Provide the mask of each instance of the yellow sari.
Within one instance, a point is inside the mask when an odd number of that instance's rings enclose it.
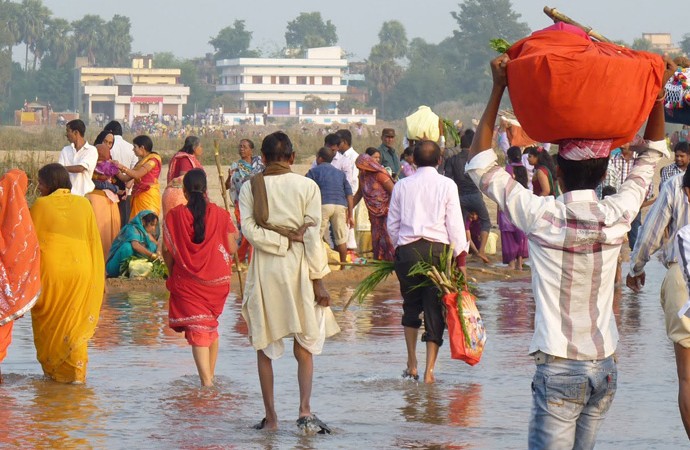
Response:
[[[63,383],[85,381],[88,358],[87,351],[87,342],[94,334],[104,293],[105,275],[104,259],[99,232],[92,206],[86,198],[74,195],[67,189],[59,189],[47,196],[38,198],[31,208],[31,214],[39,241],[41,256],[41,273],[42,292],[31,313],[35,345],[38,359],[46,376]]]
[[[162,165],[161,157],[155,153],[150,153],[140,161],[135,167],[135,169],[149,165],[150,170],[141,179],[135,182],[132,197],[131,210],[129,220],[137,216],[141,211],[148,210],[153,211],[160,219],[161,207],[161,194],[159,181]]]

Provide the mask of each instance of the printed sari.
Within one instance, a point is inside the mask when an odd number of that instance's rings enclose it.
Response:
[[[231,266],[232,256],[229,250],[230,233],[234,232],[235,228],[228,212],[208,201],[205,219],[205,237],[202,243],[192,243],[194,218],[186,206],[180,205],[174,208],[168,213],[163,229],[164,243],[174,261],[166,286],[170,293],[169,304],[169,327],[178,332],[184,332],[189,345],[207,347],[218,339],[218,318],[222,312],[230,289]]]
[[[239,204],[239,196],[242,185],[251,178],[251,176],[264,171],[265,167],[260,156],[253,156],[250,163],[242,159],[231,165],[230,169],[232,173],[231,178],[231,185],[232,189],[230,189],[231,197],[235,207],[234,209],[236,221],[238,225],[240,233],[237,252],[239,261],[243,263],[251,258],[252,247],[242,233],[241,224],[241,220]]]
[[[167,177],[167,185],[162,196],[163,219],[171,209],[178,205],[186,205],[187,201],[184,196],[183,189],[183,175],[180,175],[181,172],[187,172],[192,169],[197,168],[203,168],[202,165],[194,155],[179,151],[173,157],[170,161]]]
[[[18,169],[13,169],[6,173],[0,180],[0,240],[0,298],[0,363],[4,360],[11,340],[12,322],[27,312],[36,304],[40,291],[40,252],[38,240],[33,223],[30,219],[29,209],[26,200],[28,181],[26,174]]]
[[[140,212],[121,229],[111,248],[106,260],[106,273],[108,277],[117,277],[122,274],[121,267],[123,263],[133,256],[135,256],[135,252],[132,246],[132,242],[138,242],[151,252],[156,252],[157,248],[157,244],[145,229],[142,220],[144,216],[154,212],[150,210],[145,210]]]
[[[151,153],[146,156],[135,166],[134,170],[146,166],[151,169],[140,180],[135,181],[132,193],[132,202],[130,215],[129,219],[132,219],[141,212],[145,210],[149,210],[155,213],[160,219],[161,207],[161,196],[159,178],[161,172],[162,162],[161,157],[155,153]]]
[[[385,182],[392,179],[385,168],[367,154],[360,154],[356,160],[356,166],[359,171],[361,193],[368,211],[371,225],[372,244],[374,259],[392,261],[394,254],[394,249],[388,233],[386,224],[391,195],[383,186]]]
[[[41,276],[42,292],[31,314],[37,358],[42,366],[45,375],[59,382],[85,382],[88,358],[87,351],[88,340],[93,336],[98,320],[104,293],[104,262],[99,232],[91,205],[84,197],[71,194],[69,189],[58,189],[50,195],[38,198],[31,208],[31,214],[39,241],[41,253]]]

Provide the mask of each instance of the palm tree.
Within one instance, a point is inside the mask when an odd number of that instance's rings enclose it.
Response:
[[[75,44],[78,56],[87,56],[90,65],[96,65],[96,52],[100,52],[104,38],[105,21],[100,16],[94,15],[85,15],[82,19],[72,22],[72,26],[74,30],[74,36]]]
[[[26,45],[24,70],[28,71],[28,55],[30,50],[34,53],[33,70],[35,70],[37,61],[36,46],[37,41],[43,36],[45,25],[52,14],[51,10],[44,6],[41,0],[22,0],[19,12],[19,29],[22,41]]]
[[[72,26],[67,20],[60,18],[55,18],[48,21],[43,37],[37,42],[37,50],[42,59],[42,67],[47,64],[55,68],[62,68],[70,59],[73,55],[74,42],[72,34]]]
[[[131,27],[130,18],[120,15],[116,15],[105,25],[105,37],[102,49],[107,64],[114,67],[121,67],[127,65],[131,52],[131,48],[132,38],[130,33]]]

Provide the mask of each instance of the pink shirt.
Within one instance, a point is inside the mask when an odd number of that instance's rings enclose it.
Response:
[[[454,257],[469,248],[466,236],[457,186],[451,179],[439,174],[435,167],[419,167],[415,173],[408,177],[404,178],[395,184],[392,194],[387,221],[388,231],[394,247],[405,245],[421,239],[446,244],[454,244]]]

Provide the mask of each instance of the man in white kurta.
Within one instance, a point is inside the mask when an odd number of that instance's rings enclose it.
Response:
[[[95,185],[92,180],[94,170],[97,163],[98,155],[97,149],[86,142],[84,137],[85,131],[85,124],[79,118],[66,123],[66,137],[70,144],[64,147],[59,154],[58,163],[64,166],[69,173],[70,180],[72,185],[71,193],[75,195],[84,196],[94,190]]]
[[[278,423],[273,400],[273,372],[271,360],[281,357],[284,349],[282,339],[294,335],[293,351],[298,363],[298,378],[300,390],[300,402],[298,426],[306,430],[311,427],[320,433],[330,432],[327,426],[311,413],[310,401],[313,372],[312,355],[321,353],[325,338],[333,335],[340,331],[331,310],[328,306],[329,298],[321,279],[330,272],[318,225],[321,221],[321,199],[318,185],[311,179],[289,172],[289,166],[295,159],[289,138],[281,131],[266,136],[261,149],[267,167],[260,176],[264,179],[268,211],[268,217],[264,225],[285,230],[297,230],[297,239],[258,225],[254,210],[253,179],[241,188],[239,199],[244,234],[254,250],[248,271],[242,309],[242,314],[248,325],[250,341],[257,352],[257,363],[266,415],[254,428],[261,429],[276,429]],[[304,230],[304,224],[316,224]]]

